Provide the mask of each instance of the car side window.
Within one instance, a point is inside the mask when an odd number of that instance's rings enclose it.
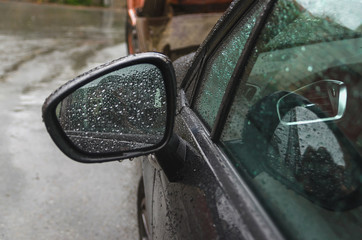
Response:
[[[227,85],[237,62],[243,50],[245,44],[255,24],[257,18],[260,14],[261,10],[261,4],[256,4],[251,9],[233,29],[216,49],[206,65],[203,76],[201,80],[202,82],[199,94],[196,98],[195,106],[195,110],[207,125],[208,127],[212,127],[213,125]]]
[[[279,0],[259,37],[233,101],[220,141],[220,145],[242,176],[249,179],[255,192],[272,216],[292,239],[357,239],[361,236],[362,212],[362,157],[362,121],[360,111],[362,103],[362,52],[361,15],[355,9],[360,7],[347,1],[330,1],[323,7],[310,1],[298,0]]]

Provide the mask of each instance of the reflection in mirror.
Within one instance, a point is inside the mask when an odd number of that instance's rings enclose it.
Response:
[[[298,89],[280,98],[277,104],[277,112],[281,123],[287,125],[308,124],[318,122],[323,122],[341,119],[345,111],[347,102],[347,88],[343,82],[335,80],[323,80],[308,85]],[[299,108],[311,109],[313,112],[318,113],[318,117],[309,119],[297,119],[294,115],[288,118],[283,117],[286,112],[292,109],[296,110]]]
[[[270,141],[270,147],[268,147],[268,158],[265,159],[267,168],[272,171],[275,175],[283,176],[284,179],[280,181],[307,196],[313,201],[317,201],[321,204],[331,207],[335,203],[347,197],[359,188],[360,182],[359,178],[361,171],[355,161],[357,157],[354,151],[348,151],[336,134],[328,125],[328,123],[320,121],[312,124],[288,125],[280,123],[276,128]],[[293,114],[301,121],[309,119],[316,119],[319,117],[307,108],[298,107]],[[334,208],[342,208],[343,202],[339,206],[335,204]],[[289,118],[290,111],[283,118]]]
[[[80,149],[85,152],[92,153],[110,153],[140,149],[153,146],[159,143],[163,138],[165,133],[166,119],[166,96],[163,77],[161,71],[155,66],[151,64],[137,64],[109,73],[98,78],[81,87],[71,94],[58,104],[56,111],[56,115],[62,128],[71,141]]]

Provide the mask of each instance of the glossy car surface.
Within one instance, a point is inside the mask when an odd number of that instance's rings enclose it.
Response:
[[[142,155],[143,180],[140,184],[139,195],[141,237],[152,239],[361,239],[362,171],[362,123],[360,108],[362,102],[361,83],[362,66],[361,3],[346,1],[271,0],[249,1],[234,1],[195,54],[185,56],[173,62],[173,67],[163,55],[157,54],[135,55],[119,61],[110,69],[101,67],[97,75],[89,73],[53,94],[44,105],[44,118],[49,132],[60,148],[69,156],[78,161],[85,158],[94,163]],[[61,120],[59,107],[66,97],[75,96],[74,92],[87,84],[89,89],[109,74],[121,71],[127,67],[136,68],[141,83],[124,76],[120,83],[127,79],[141,88],[150,89],[150,95],[140,97],[141,102],[154,102],[153,112],[168,119],[163,128],[160,120],[150,127],[142,121],[136,122],[142,134],[152,133],[161,136],[154,142],[145,139],[135,146],[127,145],[126,150],[120,149],[128,134],[105,131],[122,138],[120,142],[116,139],[113,149],[96,148],[96,154],[81,147],[73,140],[64,136],[65,125],[59,124]],[[151,78],[144,78],[138,64],[150,64],[156,67],[158,73]],[[155,80],[159,89],[163,89],[159,99],[156,91],[146,85]],[[76,137],[84,139],[81,127],[76,129]],[[177,107],[173,104],[176,97],[173,91],[177,84]],[[135,137],[141,133],[133,129],[130,134]],[[135,108],[143,111],[142,104]],[[161,106],[169,111],[160,111]]]

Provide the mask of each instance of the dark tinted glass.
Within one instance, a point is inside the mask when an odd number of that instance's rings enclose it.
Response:
[[[212,127],[223,97],[225,90],[238,60],[244,48],[244,46],[255,24],[257,18],[260,14],[261,10],[261,5],[256,5],[252,10],[248,12],[244,18],[237,24],[231,32],[218,47],[206,65],[205,73],[202,79],[203,83],[202,84],[200,93],[196,100],[195,109],[206,123],[208,127]]]
[[[362,121],[360,111],[362,103],[362,72],[361,3],[356,1],[284,1],[279,1],[260,36],[244,77],[248,81],[241,81],[222,135],[222,145],[241,174],[249,179],[261,200],[290,237],[298,239],[359,239],[362,234],[362,195],[361,191],[362,169],[361,165],[362,143]]]

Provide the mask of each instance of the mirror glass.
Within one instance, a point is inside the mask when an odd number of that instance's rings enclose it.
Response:
[[[343,82],[335,80],[321,80],[298,89],[280,98],[277,104],[277,110],[280,122],[286,125],[309,124],[309,123],[322,122],[337,120],[343,117],[346,108],[347,100],[347,88]],[[319,117],[308,118],[308,116],[304,116],[303,118],[298,118],[289,111],[291,110],[298,111],[308,109]],[[288,112],[288,118],[283,116]]]
[[[166,99],[166,95],[163,76],[160,70],[155,66],[151,64],[138,64],[123,68],[113,72],[104,75],[79,88],[59,103],[56,109],[56,115],[61,126],[68,137],[78,148],[85,152],[92,153],[110,153],[141,149],[155,145],[161,142],[164,136],[167,116]]]

